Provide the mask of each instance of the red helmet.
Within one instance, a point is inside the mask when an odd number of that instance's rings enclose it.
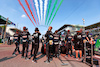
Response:
[[[77,31],[75,32],[79,32],[81,31]]]
[[[57,30],[54,32],[57,33],[59,31]]]
[[[70,30],[67,31],[70,32]]]
[[[26,28],[24,25],[23,29],[25,30]]]

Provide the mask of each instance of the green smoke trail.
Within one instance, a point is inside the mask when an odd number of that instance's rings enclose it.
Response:
[[[52,10],[48,21],[47,24],[47,26],[51,18],[55,8],[58,0],[55,0],[55,2]]]
[[[59,5],[58,6],[54,15],[49,25],[49,27],[55,17],[57,12],[59,9],[63,1],[64,0],[61,0]]]
[[[47,20],[49,13],[49,11],[51,6],[52,0],[49,0],[49,5],[48,6],[46,18],[45,25],[46,25]]]

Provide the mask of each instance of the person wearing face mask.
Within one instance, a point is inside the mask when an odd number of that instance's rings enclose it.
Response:
[[[32,62],[33,62],[37,63],[36,56],[38,52],[39,46],[39,36],[42,34],[40,33],[38,28],[35,28],[35,33],[33,33],[32,38],[33,42],[32,40],[32,45],[31,54],[32,56],[32,52],[34,48],[34,54]]]
[[[53,27],[49,26],[48,30],[45,35],[46,39],[47,46],[46,47],[46,52],[47,60],[43,62],[48,63],[50,63],[50,59],[52,58],[51,53],[52,55],[53,43],[53,34],[51,30],[53,29],[51,28]]]

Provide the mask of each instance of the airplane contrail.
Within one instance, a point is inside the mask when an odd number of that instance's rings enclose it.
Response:
[[[52,16],[57,4],[58,0],[55,0],[55,2],[52,9],[49,19],[47,23],[47,26]]]
[[[34,0],[36,9],[37,11],[37,13],[39,20],[40,23],[40,15],[38,5],[39,7],[38,2],[37,0]]]
[[[39,23],[36,12],[34,5],[33,0],[30,0],[34,13],[38,24],[39,26]]]
[[[45,20],[46,12],[47,8],[48,0],[45,0],[44,5],[44,22]]]
[[[45,23],[45,26],[48,18],[48,16],[50,11],[52,0],[49,0],[47,11]]]
[[[19,3],[23,9],[30,20],[33,24],[35,27],[35,25],[27,12],[20,0],[18,0]]]
[[[25,2],[33,18],[36,24],[37,25],[36,21],[32,12],[30,8],[30,6],[27,0],[25,0]]]
[[[57,8],[51,21],[49,25],[50,26],[57,13],[57,12],[59,9],[63,1],[64,0],[61,0]]]
[[[41,20],[42,22],[43,10],[43,1],[41,0],[39,0],[40,4],[40,10],[41,16]]]

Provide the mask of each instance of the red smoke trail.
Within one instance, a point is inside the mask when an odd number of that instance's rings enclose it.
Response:
[[[34,20],[36,24],[37,26],[37,24],[32,12],[28,3],[27,0],[25,0],[27,6]]]
[[[32,6],[36,19],[38,23],[39,26],[39,22],[35,11],[34,4],[32,0],[30,0],[32,5]]]
[[[30,20],[33,24],[35,27],[35,25],[28,14],[20,0],[18,0],[20,5],[21,5],[26,14]]]

